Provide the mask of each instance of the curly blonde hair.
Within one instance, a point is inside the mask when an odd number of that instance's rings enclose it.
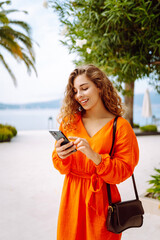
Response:
[[[74,84],[74,79],[79,75],[85,74],[88,79],[94,83],[97,87],[97,88],[101,89],[101,98],[106,109],[111,113],[117,116],[121,116],[125,113],[123,108],[121,99],[116,90],[111,82],[107,77],[104,72],[103,72],[97,67],[91,64],[90,64],[78,67],[72,72],[71,73],[69,77],[67,87],[66,85],[65,95],[62,106],[60,110],[60,113],[58,117],[58,122],[63,121],[64,127],[65,128],[72,125],[76,120],[78,115],[82,115],[85,111],[81,106],[75,99]]]

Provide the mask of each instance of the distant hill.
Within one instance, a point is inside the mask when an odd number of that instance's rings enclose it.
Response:
[[[58,99],[56,100],[47,101],[43,102],[39,102],[24,104],[8,104],[0,103],[0,107],[1,111],[3,109],[44,109],[51,108],[49,109],[56,108],[60,108],[62,101],[62,99]],[[153,104],[160,105],[160,94],[155,93],[151,92],[150,94],[151,104]],[[135,94],[134,99],[134,105],[142,106],[143,102],[143,100],[144,94]]]
[[[61,99],[56,99],[58,100],[54,100],[42,102],[29,103],[25,104],[8,104],[0,103],[0,109],[37,109],[52,108],[60,108],[62,101]]]

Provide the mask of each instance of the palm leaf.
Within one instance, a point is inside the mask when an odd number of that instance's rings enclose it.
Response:
[[[16,78],[15,77],[13,73],[6,62],[1,54],[0,55],[0,59],[3,64],[7,70],[13,80],[15,86],[17,86]]]
[[[4,10],[6,11],[2,10],[4,11],[6,15],[12,13],[18,12],[22,12],[26,14],[28,14],[28,12],[24,10],[10,9],[12,10]]]
[[[31,72],[31,67],[32,67],[37,77],[38,75],[36,69],[34,65],[34,64],[27,55],[23,52],[22,51],[23,56],[23,60],[27,68],[29,75]]]
[[[10,1],[2,1],[4,2],[0,2],[0,7],[1,9],[3,5],[6,4],[10,4],[12,2]]]
[[[1,8],[0,15],[0,46],[6,50],[18,61],[23,61],[25,64],[27,68],[28,73],[31,73],[32,68],[33,69],[37,75],[36,69],[34,64],[35,62],[35,55],[33,49],[33,41],[30,36],[31,34],[31,29],[29,25],[25,22],[17,20],[10,20],[8,17],[9,14],[16,12],[22,12],[26,14],[28,13],[25,11],[20,11],[16,9],[14,9],[4,10],[3,5],[5,4],[9,4],[12,2],[10,1],[2,1],[4,2],[0,2],[0,10]],[[12,78],[14,82],[15,87],[16,85],[16,79],[1,53],[0,54],[0,59],[3,64],[6,68]],[[23,31],[24,29],[25,33],[18,31],[14,29],[14,25],[20,27]]]
[[[10,24],[12,24],[17,25],[21,27],[30,35],[31,33],[31,29],[29,25],[25,22],[21,21],[18,21],[10,20]]]
[[[8,24],[9,22],[9,20],[6,15],[2,12],[0,12],[0,23],[4,24]]]

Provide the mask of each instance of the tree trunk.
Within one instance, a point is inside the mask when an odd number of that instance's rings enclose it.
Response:
[[[130,82],[132,83],[125,83],[125,90],[130,92],[130,94],[129,95],[125,95],[124,100],[125,98],[125,104],[126,108],[125,117],[129,122],[133,128],[133,112],[134,96],[134,82]]]

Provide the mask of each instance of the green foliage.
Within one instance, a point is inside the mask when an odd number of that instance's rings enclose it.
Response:
[[[69,48],[69,52],[77,53],[78,56],[74,64],[92,63],[102,68],[109,76],[114,77],[114,81],[119,90],[122,90],[122,82],[129,83],[147,76],[150,82],[159,93],[160,91],[160,11],[160,0],[136,0],[98,0],[72,0],[74,1],[66,0],[62,1],[49,0],[49,6],[53,8],[58,15],[63,30],[64,40],[60,42]],[[82,40],[87,39],[87,42],[82,44],[77,43],[77,40]]]
[[[157,132],[157,126],[155,125],[148,125],[140,127],[140,130],[144,132]]]
[[[7,128],[3,127],[5,128],[0,128],[0,142],[9,142],[13,136],[12,132]]]
[[[10,141],[13,137],[17,135],[17,131],[15,127],[8,125],[6,125],[0,124],[0,142],[6,142]]]
[[[134,123],[133,126],[133,128],[139,128],[140,127],[139,124]]]
[[[16,12],[21,12],[15,9],[5,10],[4,7],[6,5],[11,4],[11,1],[2,1],[4,2],[0,2],[0,48],[3,49],[7,50],[15,59],[18,62],[23,61],[28,71],[28,73],[31,73],[31,69],[35,70],[36,75],[35,62],[35,58],[33,49],[33,45],[31,37],[31,29],[29,25],[25,22],[16,20],[12,20],[7,16],[9,15]],[[0,61],[7,70],[14,82],[14,83],[16,87],[16,78],[9,66],[0,49]],[[22,31],[18,31],[13,27],[17,27],[18,26],[21,30],[22,28]],[[25,11],[23,11],[24,14],[28,13]]]
[[[4,125],[6,128],[12,132],[13,136],[16,136],[17,135],[17,131],[15,127],[8,125]]]
[[[152,185],[151,188],[147,189],[147,192],[151,193],[153,197],[159,199],[160,201],[160,169],[155,169],[157,168],[153,169],[156,171],[156,174],[151,176],[152,178],[153,179],[148,181],[150,185],[151,184]]]

